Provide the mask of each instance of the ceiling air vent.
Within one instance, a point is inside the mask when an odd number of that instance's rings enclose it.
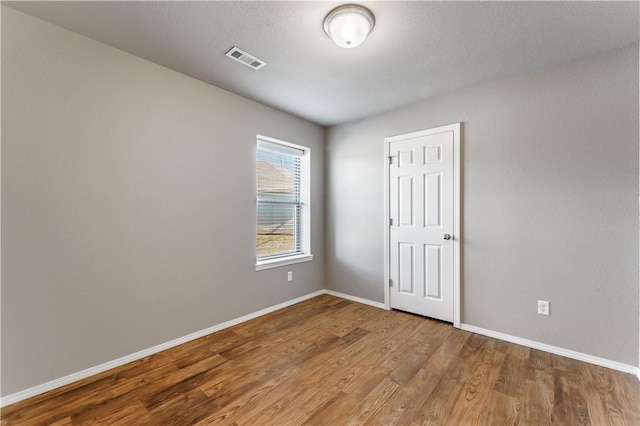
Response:
[[[255,70],[257,70],[265,66],[267,63],[254,56],[234,46],[226,54],[226,56],[239,62]]]

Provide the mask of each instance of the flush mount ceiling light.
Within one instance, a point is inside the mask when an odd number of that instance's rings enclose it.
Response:
[[[374,26],[375,20],[373,15],[370,10],[362,6],[354,4],[346,4],[338,7],[332,10],[327,16],[324,21],[324,30],[329,37],[339,46],[343,48],[354,48],[361,44],[366,38]]]

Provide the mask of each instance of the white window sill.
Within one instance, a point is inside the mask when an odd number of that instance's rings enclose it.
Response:
[[[313,255],[309,254],[301,254],[303,255],[298,255],[280,258],[259,261],[258,260],[254,266],[255,271],[257,271],[288,265],[310,261],[313,259]]]

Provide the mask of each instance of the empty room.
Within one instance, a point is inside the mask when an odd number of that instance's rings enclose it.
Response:
[[[3,1],[1,7],[1,189],[0,420],[3,425],[399,425],[422,424],[459,425],[640,425],[640,211],[639,2],[507,2],[118,1]]]

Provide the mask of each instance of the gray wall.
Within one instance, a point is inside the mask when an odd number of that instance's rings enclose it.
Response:
[[[464,323],[629,364],[638,366],[638,45],[556,68],[478,87],[368,119],[329,129],[326,156],[326,286],[330,289],[382,303],[384,274],[383,239],[383,137],[463,121],[463,217],[464,241],[462,319]],[[551,317],[537,316],[537,298],[551,301]]]
[[[2,395],[6,395],[324,288],[322,180],[324,130],[318,126],[229,93],[2,6],[2,353]],[[255,215],[255,137],[257,133],[304,145],[312,148],[312,262],[254,273]],[[294,271],[294,282],[286,282],[286,271]]]

